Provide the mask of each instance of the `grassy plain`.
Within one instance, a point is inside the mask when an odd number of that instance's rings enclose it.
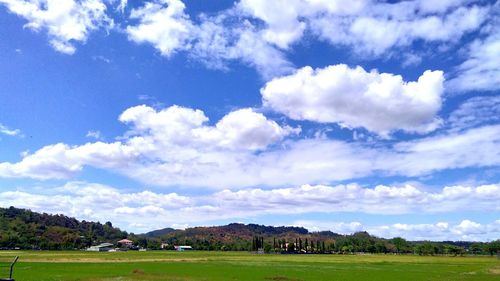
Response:
[[[482,280],[500,280],[500,261],[495,257],[433,257],[382,255],[259,255],[241,252],[181,252],[161,251],[139,252],[119,252],[109,253],[41,251],[0,251],[0,262],[4,263],[17,254],[20,259],[14,270],[14,278],[18,281],[48,281],[71,280],[94,281],[163,280],[183,281],[188,280],[302,280],[368,280],[372,281],[381,280],[385,281],[398,280]],[[0,278],[5,277],[5,268],[0,268],[1,272]]]

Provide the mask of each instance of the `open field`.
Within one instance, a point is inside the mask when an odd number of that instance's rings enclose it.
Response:
[[[383,255],[258,255],[241,252],[173,252],[167,251],[98,253],[84,252],[62,252],[0,251],[0,262],[6,262],[14,255],[20,255],[20,260],[15,268],[14,277],[17,281],[46,280],[86,280],[90,281],[107,280],[217,280],[380,280],[386,281],[395,280],[500,280],[500,261],[495,257],[430,257]]]

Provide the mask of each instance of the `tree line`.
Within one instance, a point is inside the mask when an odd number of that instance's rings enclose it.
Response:
[[[481,255],[494,255],[500,252],[500,240],[489,242],[452,242],[408,241],[400,237],[389,239],[384,239],[371,236],[364,232],[347,235],[334,239],[317,240],[303,239],[299,237],[292,239],[280,239],[275,237],[266,240],[261,236],[257,236],[253,238],[252,247],[252,251],[257,251],[261,249],[268,253],[320,254],[347,254],[362,253],[395,254],[437,255],[444,255],[461,256],[466,254]],[[456,245],[454,244],[466,244],[464,245]]]

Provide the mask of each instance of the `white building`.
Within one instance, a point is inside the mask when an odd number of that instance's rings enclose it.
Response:
[[[101,243],[101,244],[89,247],[87,250],[88,251],[103,252],[107,252],[113,249],[113,244],[109,243]]]
[[[174,246],[175,250],[180,251],[192,250],[192,247],[190,246]]]

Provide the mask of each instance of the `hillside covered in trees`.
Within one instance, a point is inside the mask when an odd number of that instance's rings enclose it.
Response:
[[[0,208],[0,249],[12,249],[16,248],[25,249],[48,249],[52,250],[73,249],[82,249],[96,243],[111,241],[127,237],[128,233],[114,227],[109,221],[103,224],[94,222],[81,221],[62,215],[52,215],[44,213],[38,213],[28,210],[11,207],[9,208]]]
[[[330,231],[310,232],[306,229],[301,227],[277,227],[252,224],[240,224],[235,223],[224,226],[186,228],[185,230],[178,230],[155,237],[171,245],[190,245],[196,250],[217,250],[256,251],[260,249],[270,253],[311,253],[321,254],[332,253],[341,253],[345,254],[358,252],[373,253],[389,253],[429,255],[436,255],[440,254],[447,255],[480,254],[496,254],[500,249],[500,240],[489,243],[460,241],[456,242],[451,241],[441,242],[417,241],[408,241],[400,237],[385,239],[373,236],[366,232],[359,232],[349,235],[342,235]]]
[[[358,252],[377,253],[411,253],[423,255],[434,255],[439,254],[452,255],[475,254],[496,254],[500,249],[500,239],[489,243],[458,241],[435,242],[423,241],[408,241],[402,238],[385,239],[373,236],[365,232],[358,232],[351,235],[342,235],[329,231],[311,232],[304,228],[283,226],[277,227],[252,224],[243,224],[235,223],[223,226],[201,227],[196,227],[179,230],[168,228],[137,235],[123,231],[113,226],[111,222],[106,223],[82,221],[62,215],[39,214],[26,209],[8,208],[0,208],[0,249],[33,249],[56,250],[84,249],[92,245],[104,242],[116,243],[120,239],[127,238],[133,241],[136,246],[151,249],[166,249],[174,249],[174,245],[187,245],[192,246],[194,250],[243,251],[257,251],[262,250],[269,253],[314,253],[318,254],[337,253],[345,254]]]

